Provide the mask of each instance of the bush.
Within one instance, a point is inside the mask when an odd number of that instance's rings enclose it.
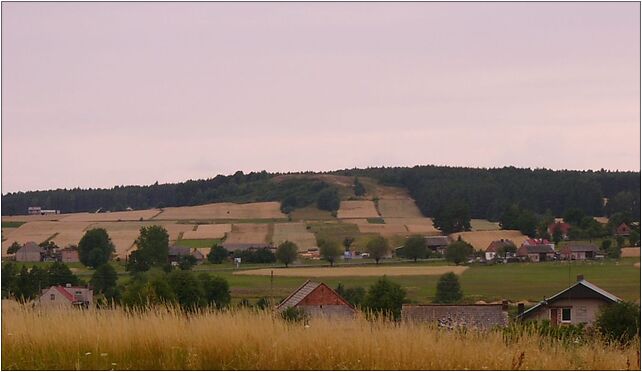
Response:
[[[365,289],[362,287],[356,287],[344,288],[343,284],[339,283],[335,290],[338,294],[355,307],[360,305],[363,303],[366,293]]]
[[[334,188],[324,189],[321,193],[320,191],[317,201],[317,207],[322,210],[331,211],[335,211],[339,209],[340,203],[340,199],[337,190]]]
[[[303,309],[296,307],[289,307],[281,313],[281,318],[288,322],[297,323],[308,321],[308,316]]]
[[[436,295],[433,303],[454,303],[459,301],[463,296],[458,278],[452,271],[441,276],[437,284]]]
[[[623,302],[604,307],[599,314],[595,324],[597,329],[609,340],[627,343],[634,339],[635,337],[640,335],[640,308],[637,304],[629,302]]]
[[[81,263],[88,267],[95,268],[108,262],[115,251],[114,246],[106,230],[101,228],[95,228],[87,231],[81,239],[78,245],[78,249],[79,259]]]
[[[399,320],[401,315],[401,309],[405,299],[406,293],[400,285],[391,281],[385,276],[377,280],[369,289],[363,303],[364,308],[376,315],[382,315],[385,317],[391,316],[393,320]]]
[[[473,247],[469,244],[463,241],[459,240],[448,245],[446,249],[445,256],[446,260],[454,263],[457,265],[465,260],[474,253]]]
[[[247,263],[272,263],[276,262],[276,257],[274,253],[268,248],[262,248],[258,249],[239,250],[235,251],[234,256],[235,257],[241,258],[242,262]]]
[[[215,264],[220,264],[224,261],[229,257],[229,252],[224,248],[220,246],[216,245],[214,245],[211,249],[207,256],[208,263],[209,262]]]

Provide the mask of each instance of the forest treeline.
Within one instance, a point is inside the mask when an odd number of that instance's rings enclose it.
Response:
[[[467,207],[472,218],[482,218],[497,221],[508,207],[515,204],[538,213],[552,213],[558,216],[570,209],[576,208],[591,216],[609,215],[611,210],[629,209],[632,216],[640,216],[640,173],[617,171],[582,171],[531,169],[508,167],[491,169],[435,166],[417,166],[413,167],[390,167],[359,169],[349,169],[324,173],[350,176],[371,177],[383,184],[403,187],[407,189],[424,215],[431,216],[446,205],[462,204]],[[243,202],[280,201],[285,212],[315,203],[328,209],[336,208],[336,187],[324,181],[308,178],[273,178],[281,174],[264,172],[239,173],[228,176],[219,175],[210,179],[144,186],[118,186],[108,189],[63,189],[9,193],[2,196],[2,215],[25,214],[28,206],[39,206],[45,209],[59,209],[62,213],[89,212],[99,210],[119,211],[128,208],[139,209],[197,205],[216,202]],[[610,201],[605,206],[604,197]]]

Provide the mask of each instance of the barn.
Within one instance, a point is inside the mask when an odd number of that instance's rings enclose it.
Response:
[[[303,309],[307,315],[314,317],[351,318],[355,316],[356,310],[351,304],[332,289],[325,284],[308,280],[285,299],[276,307],[277,312],[282,312],[292,307]]]

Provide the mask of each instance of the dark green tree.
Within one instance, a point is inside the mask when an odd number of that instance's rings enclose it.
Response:
[[[379,264],[380,260],[388,254],[390,249],[389,245],[388,240],[381,236],[377,236],[370,239],[366,245],[366,250],[369,254],[371,259],[372,258],[375,260],[376,264]]]
[[[276,251],[276,256],[277,260],[283,263],[287,268],[289,264],[295,261],[298,255],[298,248],[296,244],[289,241],[285,241],[279,245]]]
[[[439,278],[437,285],[435,298],[433,302],[436,303],[455,303],[461,300],[463,296],[458,278],[452,271],[448,273],[444,274]]]
[[[126,267],[127,271],[134,272],[144,272],[149,270],[152,266],[151,259],[147,257],[138,250],[131,252],[127,258],[127,262]]]
[[[322,210],[331,211],[335,211],[339,209],[340,204],[340,200],[338,192],[335,188],[324,189],[321,193],[320,191],[317,201],[317,207]]]
[[[189,270],[197,264],[197,258],[190,254],[186,255],[183,255],[179,257],[178,261],[178,265],[179,269],[184,270]]]
[[[120,296],[120,292],[117,285],[117,279],[118,279],[116,270],[108,263],[98,267],[92,276],[90,282],[93,288],[95,294],[101,294],[109,301],[118,300]]]
[[[389,316],[396,320],[400,320],[402,304],[404,304],[406,293],[399,284],[391,281],[385,276],[379,279],[369,288],[363,303],[365,309],[375,314],[379,314],[387,317]]]
[[[445,256],[446,260],[455,263],[456,266],[463,262],[475,252],[472,246],[464,241],[459,240],[448,245],[446,249]]]
[[[177,303],[184,309],[189,310],[193,310],[201,306],[205,303],[205,294],[201,283],[194,274],[193,272],[184,270],[175,270],[168,274],[167,280],[172,290],[176,297]]]
[[[231,299],[231,295],[228,282],[223,278],[216,276],[213,277],[205,273],[201,273],[199,276],[203,289],[205,295],[206,301],[209,305],[214,306],[219,309],[229,306]]]
[[[445,234],[449,234],[464,231],[468,231],[471,229],[470,220],[471,219],[468,206],[465,203],[458,201],[447,203],[438,207],[433,216],[433,223],[434,227],[440,230]]]
[[[80,284],[80,281],[78,277],[72,273],[70,269],[64,263],[58,262],[54,262],[47,268],[48,276],[48,281],[47,286],[58,285],[62,285],[71,284],[75,286]]]
[[[598,316],[595,323],[596,327],[607,339],[624,343],[627,343],[640,336],[640,308],[637,304],[629,302],[622,302],[603,307]]]
[[[425,258],[427,249],[424,237],[420,235],[413,235],[407,239],[402,249],[404,257],[412,259],[416,262],[420,258]]]
[[[9,254],[15,254],[21,247],[22,249],[22,245],[15,241],[8,247],[7,252]]]
[[[229,255],[229,253],[226,249],[221,246],[215,244],[211,249],[207,256],[207,259],[210,263],[219,264],[228,259]]]
[[[148,262],[152,266],[165,264],[167,261],[169,249],[169,236],[166,229],[164,227],[155,225],[141,227],[139,236],[136,242],[138,248],[139,256]]]
[[[106,230],[102,228],[95,228],[87,231],[81,239],[78,245],[79,261],[86,266],[95,268],[108,262],[111,258],[115,250],[114,246]]]
[[[342,254],[341,249],[339,245],[336,241],[330,240],[320,239],[318,242],[319,249],[319,253],[321,258],[329,262],[332,267],[336,261]]]
[[[358,306],[362,304],[365,298],[366,292],[363,287],[350,287],[348,288],[344,287],[342,283],[339,283],[335,290],[335,291],[347,301],[354,306]]]
[[[365,187],[364,186],[359,180],[356,176],[354,179],[354,192],[356,196],[361,196],[365,195],[366,191]]]
[[[570,208],[565,211],[563,218],[564,218],[564,222],[568,223],[572,225],[580,225],[582,220],[585,215],[585,214],[581,209],[577,208]]]

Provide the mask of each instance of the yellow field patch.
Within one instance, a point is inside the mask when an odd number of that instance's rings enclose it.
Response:
[[[146,210],[127,211],[98,213],[76,213],[67,215],[59,220],[62,221],[69,222],[76,221],[90,222],[107,221],[134,221],[147,220],[161,212],[157,209],[148,209]]]
[[[472,245],[477,250],[486,250],[490,243],[495,240],[506,239],[511,240],[518,248],[528,237],[516,230],[498,230],[496,231],[475,231],[454,233],[449,235],[452,240],[457,240],[459,236],[465,241]]]
[[[361,233],[374,233],[379,234],[383,236],[402,235],[407,235],[408,231],[405,225],[376,224],[365,223],[367,224],[357,224],[358,228]]]
[[[224,237],[226,233],[230,232],[232,229],[232,224],[199,224],[196,231],[186,231],[183,235],[183,239],[220,239]]]
[[[471,229],[474,231],[480,231],[499,230],[500,228],[499,223],[495,222],[493,222],[483,219],[471,219],[470,224],[471,222]]]
[[[59,247],[63,247],[69,244],[77,244],[84,233],[85,228],[89,226],[89,222],[73,222],[51,221],[32,221],[24,224],[14,230],[8,235],[6,240],[2,243],[2,254],[6,254],[6,250],[14,241],[23,244],[29,241],[33,241],[39,244],[54,235],[58,234],[52,239]]]
[[[226,243],[266,243],[270,228],[270,224],[257,224],[249,223],[247,224],[233,224],[231,232],[227,234]]]
[[[165,208],[163,212],[154,218],[156,220],[203,220],[226,219],[261,219],[288,218],[280,210],[280,204],[277,202],[264,202],[260,203],[248,203],[244,204],[230,203],[218,203],[187,207],[175,207]]]
[[[431,218],[419,217],[413,218],[384,218],[385,224],[394,225],[404,225],[406,228],[409,234],[434,235],[441,235],[441,232],[433,226],[433,222]]]
[[[52,215],[24,215],[6,216],[2,216],[1,220],[4,222],[12,222],[16,221],[21,222],[46,221],[55,221],[71,215],[72,214],[54,214]]]
[[[341,201],[340,208],[337,213],[337,217],[341,219],[348,218],[368,218],[379,217],[377,211],[373,202],[368,200],[355,200],[351,201]]]
[[[384,275],[391,276],[411,276],[434,275],[442,275],[449,272],[453,272],[458,275],[463,273],[469,267],[460,266],[371,266],[369,267],[332,267],[292,268],[280,268],[260,269],[240,271],[235,271],[233,275],[250,275],[269,276],[273,271],[275,276],[296,277],[313,277],[317,278],[322,277],[347,277],[380,276]]]
[[[408,217],[412,218],[415,217],[421,218],[422,214],[416,205],[414,200],[409,198],[401,198],[399,199],[380,199],[378,202],[378,207],[381,214],[384,218],[391,217]]]
[[[295,243],[300,251],[307,251],[308,249],[317,247],[316,239],[313,233],[307,231],[305,223],[276,223],[274,226],[274,232],[272,240],[275,245],[278,245],[287,240]]]
[[[621,249],[621,257],[640,257],[641,255],[641,251],[640,247],[625,247]]]

